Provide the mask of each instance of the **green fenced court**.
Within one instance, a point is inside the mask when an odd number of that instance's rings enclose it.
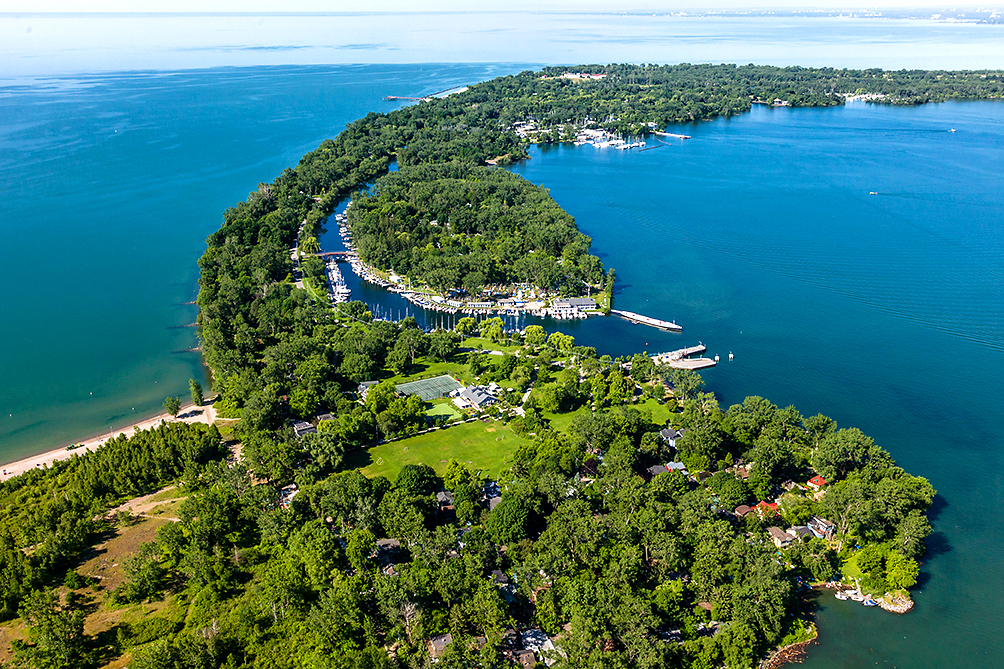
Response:
[[[400,393],[407,395],[417,395],[423,400],[428,402],[448,396],[451,392],[462,389],[463,385],[450,375],[446,374],[432,378],[419,380],[397,385],[396,390]]]

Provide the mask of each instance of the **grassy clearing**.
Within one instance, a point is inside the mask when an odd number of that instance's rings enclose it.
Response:
[[[433,403],[433,406],[425,414],[431,417],[442,416],[447,416],[453,418],[460,418],[461,414],[451,400],[448,399]]]
[[[647,409],[651,412],[653,424],[664,425],[674,414],[665,404],[661,404],[656,400],[651,398],[633,406],[641,410]]]
[[[444,474],[450,458],[466,463],[473,471],[484,470],[484,475],[495,476],[512,464],[512,455],[518,445],[526,442],[503,423],[497,422],[484,423],[479,421],[457,425],[441,430],[398,441],[378,445],[364,451],[349,453],[345,461],[348,467],[361,469],[362,473],[368,477],[385,476],[393,480],[404,465],[424,463],[432,467],[440,475]]]
[[[122,564],[127,558],[137,552],[141,544],[155,540],[156,530],[170,521],[144,518],[117,528],[113,536],[93,547],[78,570],[81,575],[97,578],[103,590],[114,590],[126,579]]]
[[[465,339],[461,342],[460,347],[469,348],[508,352],[512,353],[522,348],[522,344],[519,343],[507,346],[503,343],[497,343],[487,338],[475,337]]]
[[[643,411],[648,410],[651,414],[653,424],[664,425],[673,414],[666,406],[652,398],[637,404],[627,404],[622,406],[633,408]],[[565,432],[576,415],[591,412],[590,406],[587,404],[573,412],[559,414],[544,412],[543,417],[549,421],[550,427],[556,431]]]
[[[452,360],[444,362],[439,361],[433,362],[422,360],[412,367],[409,373],[387,377],[392,381],[397,384],[439,376],[443,374],[450,374],[464,383],[470,383],[473,379],[466,364],[457,360]]]

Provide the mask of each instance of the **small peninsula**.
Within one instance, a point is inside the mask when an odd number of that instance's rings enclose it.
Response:
[[[779,667],[815,637],[814,597],[833,596],[903,613],[910,607],[935,491],[926,479],[907,473],[865,433],[755,396],[725,408],[697,374],[641,352],[620,359],[535,324],[514,332],[501,318],[460,316],[450,329],[423,331],[413,319],[379,320],[362,301],[329,301],[318,236],[336,209],[352,201],[343,221],[362,263],[421,286],[438,305],[491,303],[530,296],[543,303],[586,297],[609,310],[615,276],[594,254],[590,240],[546,190],[504,170],[534,143],[573,142],[588,131],[634,143],[685,124],[743,113],[753,105],[834,106],[856,97],[877,105],[1004,98],[1004,73],[852,70],[719,65],[581,65],[506,76],[385,114],[369,113],[227,211],[199,261],[201,348],[213,376],[213,424],[163,423],[0,482],[0,664],[13,667],[295,667],[353,669],[448,667]]]

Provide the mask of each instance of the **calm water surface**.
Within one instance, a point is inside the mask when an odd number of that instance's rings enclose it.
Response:
[[[389,94],[424,94],[522,69],[516,66],[474,65],[415,65],[224,69],[191,73],[145,73],[45,79],[0,90],[0,280],[6,288],[0,295],[0,461],[7,462],[124,425],[157,412],[167,394],[187,396],[188,378],[205,378],[199,354],[183,352],[197,345],[194,323],[198,268],[206,237],[220,226],[223,210],[241,200],[262,181],[269,181],[322,141],[369,111],[393,109],[382,97]]]
[[[1004,592],[1000,566],[1004,531],[995,519],[1002,502],[1004,307],[1004,195],[1004,104],[967,103],[900,109],[856,105],[830,110],[767,110],[683,129],[694,138],[630,153],[569,146],[537,151],[514,171],[546,186],[594,240],[594,249],[618,272],[617,306],[679,321],[685,332],[675,336],[609,318],[562,325],[562,329],[610,354],[663,350],[702,340],[713,354],[737,356],[705,375],[726,405],[758,393],[780,405],[795,404],[806,416],[820,411],[872,435],[908,470],[928,477],[939,491],[931,553],[924,563],[916,610],[903,618],[824,598],[821,643],[810,654],[809,667],[901,666],[992,665],[1004,650],[995,604]],[[195,345],[193,299],[204,238],[219,226],[220,212],[366,111],[391,109],[383,95],[425,93],[525,68],[518,66],[429,65],[257,68],[40,79],[0,88],[0,276],[7,288],[0,298],[0,459],[47,449],[155,411],[166,394],[186,394],[188,378],[204,374],[197,354],[178,352]],[[406,307],[396,297],[355,285],[356,294],[391,314]]]
[[[821,412],[871,435],[910,472],[928,477],[939,492],[915,610],[902,617],[824,596],[820,613],[821,637],[805,666],[819,668],[872,666],[924,667],[994,666],[1003,649],[997,603],[1004,590],[1004,530],[991,519],[1004,501],[1000,477],[1004,467],[1004,373],[1004,103],[955,103],[917,108],[889,108],[858,104],[831,110],[756,110],[739,118],[684,127],[693,138],[639,153],[570,146],[538,151],[515,171],[550,188],[555,199],[574,215],[618,277],[617,306],[682,323],[685,332],[674,336],[608,319],[595,319],[568,329],[579,340],[615,354],[642,349],[653,351],[702,340],[712,353],[736,355],[704,375],[726,405],[759,393],[781,406],[794,403],[806,416]]]

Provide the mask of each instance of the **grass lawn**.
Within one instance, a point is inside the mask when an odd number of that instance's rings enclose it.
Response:
[[[663,425],[674,415],[666,405],[660,403],[656,400],[651,398],[633,406],[640,410],[647,409],[651,412],[653,424]]]
[[[842,561],[841,572],[845,580],[845,582],[852,583],[855,578],[859,579],[864,578],[864,575],[857,563],[857,551],[850,558]]]
[[[433,403],[433,407],[426,411],[426,415],[431,417],[440,416],[448,416],[454,418],[459,418],[461,415],[451,400],[447,399]]]
[[[663,426],[672,414],[667,407],[653,399],[649,399],[645,401],[637,404],[627,404],[623,406],[637,409],[641,411],[647,410],[651,413],[653,423]],[[590,412],[590,408],[588,404],[573,412],[560,414],[556,414],[545,412],[542,414],[550,423],[551,428],[559,432],[564,432],[577,414]]]
[[[413,366],[408,374],[402,374],[389,377],[396,385],[411,381],[435,377],[444,374],[449,374],[466,384],[472,383],[473,379],[469,372],[468,366],[459,360],[453,360],[445,362],[431,362],[423,359]]]
[[[472,337],[464,340],[460,343],[460,347],[469,348],[501,351],[513,353],[522,348],[522,343],[516,343],[512,345],[506,346],[505,342],[497,343],[485,338],[476,337]]]
[[[453,426],[446,429],[375,446],[367,450],[352,452],[346,456],[346,465],[351,468],[359,468],[367,477],[384,476],[393,481],[403,465],[424,463],[432,467],[440,475],[444,474],[450,458],[467,464],[472,471],[483,470],[483,475],[495,477],[512,463],[512,455],[518,445],[526,442],[500,421],[485,423],[478,421]]]
[[[573,412],[557,414],[546,412],[542,413],[543,417],[548,420],[552,429],[558,432],[565,432],[576,415],[582,413],[590,413],[591,411],[589,404],[587,404]]]

